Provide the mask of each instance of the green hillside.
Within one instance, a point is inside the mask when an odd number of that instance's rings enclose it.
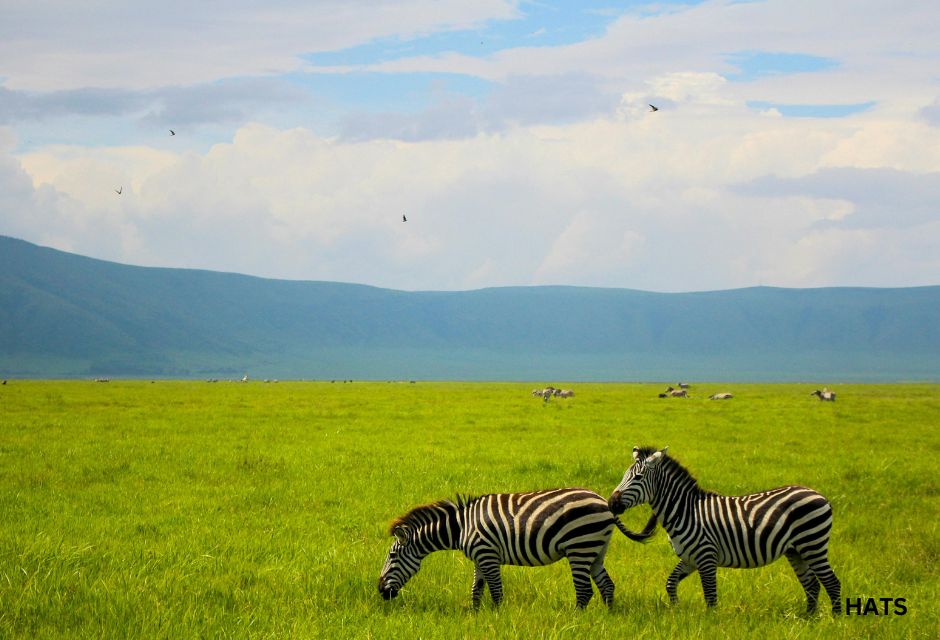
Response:
[[[571,287],[513,287],[460,292],[404,292],[351,284],[273,280],[216,272],[126,266],[65,253],[0,236],[0,375],[8,377],[96,376],[197,377],[344,378],[615,380],[677,380],[681,378],[755,380],[925,380],[940,376],[940,287],[889,289],[835,288],[807,290],[760,288],[698,293],[664,294],[630,290]]]

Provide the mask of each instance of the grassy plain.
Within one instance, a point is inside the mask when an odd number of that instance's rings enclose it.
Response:
[[[821,403],[809,395],[812,385],[694,384],[691,399],[658,399],[662,384],[573,384],[576,398],[545,403],[530,396],[531,384],[385,383],[226,383],[151,381],[47,382],[13,380],[0,393],[0,638],[143,637],[564,638],[605,637],[928,638],[940,637],[938,455],[940,451],[940,385],[839,385],[837,403]],[[621,479],[634,444],[666,445],[710,489],[735,495],[791,483],[810,485],[829,497],[836,510],[830,557],[847,597],[906,598],[907,615],[831,617],[824,595],[820,615],[805,619],[803,592],[785,561],[757,570],[718,570],[719,607],[706,612],[697,575],[681,584],[679,606],[667,606],[664,583],[676,560],[663,532],[645,546],[615,535],[606,565],[617,585],[616,606],[609,612],[596,597],[585,611],[577,611],[566,562],[543,568],[504,568],[505,601],[497,611],[488,600],[478,613],[468,610],[472,565],[458,553],[433,553],[395,601],[383,602],[375,587],[388,546],[387,523],[414,505],[461,494],[581,485],[607,496]],[[648,506],[625,513],[624,521],[637,530],[648,516]],[[708,402],[708,392],[734,391],[731,402]]]

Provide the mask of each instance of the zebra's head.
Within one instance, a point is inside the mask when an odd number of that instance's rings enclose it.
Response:
[[[634,462],[626,472],[621,482],[609,498],[609,507],[612,512],[619,515],[628,509],[637,505],[650,502],[653,494],[652,489],[654,481],[659,471],[659,466],[668,450],[668,446],[659,451],[634,447],[633,452]]]
[[[378,589],[385,601],[395,598],[400,590],[419,570],[421,561],[426,554],[414,541],[413,529],[408,523],[398,523],[393,526],[391,533],[395,538],[390,549],[378,581]]]

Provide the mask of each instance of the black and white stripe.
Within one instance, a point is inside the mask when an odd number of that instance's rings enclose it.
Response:
[[[652,535],[656,522],[652,517],[647,528],[639,534],[628,531],[609,510],[607,501],[594,492],[580,488],[562,488],[528,493],[491,494],[478,497],[442,501],[418,507],[393,522],[389,531],[395,537],[378,582],[379,591],[385,599],[394,598],[407,581],[417,572],[424,557],[437,550],[460,550],[474,562],[472,605],[478,607],[486,585],[496,605],[503,599],[500,565],[544,566],[568,557],[579,607],[585,607],[593,595],[592,579],[607,605],[613,604],[614,584],[604,568],[604,561],[614,526],[633,540],[644,541]]]
[[[834,614],[841,612],[840,583],[829,564],[827,552],[832,520],[832,509],[827,499],[814,490],[799,486],[787,486],[745,496],[726,496],[704,491],[686,469],[661,450],[634,447],[633,464],[609,499],[610,509],[617,514],[639,504],[650,503],[654,515],[664,527],[680,560],[667,581],[667,594],[676,603],[678,583],[697,569],[700,573],[706,604],[712,607],[717,601],[716,567],[759,567],[786,556],[806,592],[808,613],[815,612],[821,583],[829,596]]]

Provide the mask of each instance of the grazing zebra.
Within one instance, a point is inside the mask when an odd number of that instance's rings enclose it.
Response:
[[[579,609],[585,607],[593,595],[592,578],[608,607],[613,603],[614,584],[604,568],[604,560],[614,526],[633,541],[644,541],[651,537],[656,525],[655,518],[651,518],[643,532],[637,533],[628,530],[609,510],[607,501],[592,491],[580,488],[562,488],[526,493],[506,493],[445,500],[417,507],[392,522],[389,533],[395,537],[378,581],[378,589],[384,599],[394,598],[411,577],[416,574],[424,557],[435,550],[459,550],[474,562],[474,575],[471,593],[473,608],[479,607],[485,585],[497,607],[503,599],[500,565],[544,566],[567,557],[570,565]]]
[[[668,386],[665,392],[659,394],[659,398],[674,397],[689,397],[687,389],[676,389],[671,386]]]
[[[634,462],[609,499],[611,511],[618,514],[635,505],[649,503],[655,516],[664,527],[680,560],[667,580],[666,589],[672,603],[677,602],[678,583],[695,570],[699,571],[706,604],[713,607],[717,600],[716,567],[752,568],[766,565],[786,555],[807,595],[807,614],[816,610],[821,581],[831,602],[833,613],[841,613],[840,584],[828,561],[827,550],[832,522],[832,509],[827,499],[814,490],[799,486],[787,486],[745,496],[724,496],[703,490],[687,470],[663,451],[634,447],[633,453]]]
[[[836,398],[836,394],[825,387],[822,391],[816,390],[811,394],[818,397],[820,401],[830,401],[834,402]]]
[[[710,400],[725,400],[733,398],[733,394],[726,392],[716,393],[709,397]]]

